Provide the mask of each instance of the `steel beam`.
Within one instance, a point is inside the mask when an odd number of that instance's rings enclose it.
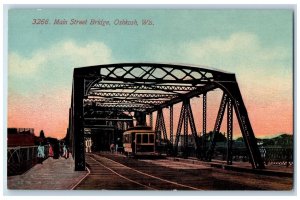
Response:
[[[253,168],[258,169],[263,169],[264,167],[264,163],[261,157],[261,155],[257,145],[257,141],[254,135],[254,134],[248,115],[247,111],[245,106],[237,83],[235,82],[225,82],[221,84],[228,92],[230,95],[233,100],[234,98],[233,104],[234,108],[237,118],[243,137],[245,144],[247,148],[250,160],[251,163]]]
[[[197,135],[197,132],[195,123],[192,110],[189,99],[187,105],[188,116],[190,124],[191,132],[192,130],[192,135],[193,135],[196,147],[196,148],[198,151],[200,147],[199,142]]]
[[[157,135],[156,134],[157,137],[156,138],[160,140],[161,140],[161,132],[159,132],[160,126],[160,116],[159,118],[160,114],[160,110],[157,111],[156,119],[155,132]]]
[[[232,148],[233,128],[233,107],[231,98],[228,98],[227,111],[227,163],[228,165],[232,165]]]
[[[160,126],[163,132],[164,140],[167,141],[168,140],[167,135],[165,123],[163,112],[164,111],[161,111],[160,120]]]
[[[116,106],[111,105],[107,106],[103,106],[99,107],[95,108],[97,107],[94,108],[98,110],[95,112],[108,112],[106,111],[115,112],[133,112],[137,111],[144,112],[148,111],[148,109],[142,106],[132,106],[134,107],[126,106]]]
[[[73,121],[72,123],[73,129],[72,127],[74,142],[74,146],[73,150],[75,165],[75,171],[84,171],[85,169],[85,160],[84,141],[84,137],[83,116],[83,108],[84,86],[84,78],[75,76],[73,79],[73,88],[72,101],[73,99],[72,106],[72,117]],[[75,71],[74,69],[74,73],[75,75]]]
[[[90,97],[86,99],[84,99],[84,103],[91,102],[108,103],[125,103],[130,104],[134,103],[139,104],[148,104],[152,106],[159,105],[165,102],[164,100],[152,99],[130,99],[112,98],[98,98]]]
[[[75,160],[74,155],[74,146],[75,148],[74,143],[74,137],[73,126],[72,122],[73,124],[73,115],[72,113],[73,109],[71,106],[69,109],[69,122],[68,129],[70,133],[70,148],[72,152],[72,153],[73,160]],[[72,103],[73,105],[72,101],[73,102],[71,98],[71,105]]]
[[[189,99],[185,99],[182,104],[178,126],[176,136],[174,149],[176,154],[178,149],[178,144],[180,136],[180,135],[182,128],[182,124],[184,128],[183,135],[183,144],[182,146],[184,151],[184,155],[185,157],[188,156],[188,151],[187,153],[188,147],[188,124],[190,124],[190,127],[196,144],[196,148],[199,149],[200,147],[197,136],[197,133],[194,119]]]
[[[206,136],[207,120],[207,93],[204,93],[203,96],[203,125],[202,129],[203,127],[202,138],[202,148],[205,153],[206,149]]]
[[[84,120],[99,121],[132,121],[132,119],[130,118],[126,119],[122,118],[84,118]]]
[[[127,92],[121,91],[123,92],[89,92],[88,95],[90,98],[101,97],[110,97],[108,98],[117,97],[123,97],[138,98],[149,99],[153,98],[155,99],[160,98],[169,99],[173,98],[178,95],[177,94],[157,93],[139,93]]]
[[[158,106],[156,106],[152,109],[149,109],[149,112],[158,110],[160,108],[165,108],[170,106],[181,102],[185,99],[190,99],[194,97],[196,97],[200,95],[208,92],[209,91],[216,89],[217,87],[218,86],[213,83],[208,83],[208,84],[202,87],[200,87],[196,90],[191,91],[185,94],[179,95],[179,96],[172,99]]]
[[[176,134],[174,149],[175,154],[177,154],[178,150],[178,144],[180,135],[182,128],[182,126],[184,118],[184,113],[185,107],[184,109],[184,104],[182,104],[181,110],[178,123]]]
[[[158,109],[157,116],[156,127],[155,129],[157,133],[158,131],[158,138],[161,139],[161,133],[162,131],[165,140],[167,140],[167,136],[165,124],[164,117],[162,109],[160,109],[159,111]]]
[[[152,106],[145,104],[147,105],[143,104],[139,104],[129,103],[131,104],[123,103],[116,104],[112,103],[99,103],[99,104],[95,106],[98,108],[137,108],[148,109],[152,108]]]
[[[226,106],[227,100],[227,94],[224,92],[222,97],[219,109],[216,120],[214,128],[212,135],[211,141],[207,154],[207,159],[210,161],[213,155],[215,146],[216,144],[215,138],[215,134],[219,132],[222,122]]]
[[[188,120],[187,105],[187,101],[185,101],[183,102],[184,106],[184,132],[183,130],[184,138],[184,145],[183,143],[184,151],[184,157],[185,157],[189,156],[187,155],[188,151],[187,153],[188,145]]]
[[[171,91],[191,91],[196,89],[200,86],[179,85],[178,84],[174,85],[165,85],[137,83],[119,83],[115,82],[111,83],[103,82],[97,82],[99,83],[95,83],[91,89],[90,87],[90,91],[95,92],[101,92],[102,90],[106,90],[125,89],[131,89],[148,90],[152,90]]]
[[[171,105],[170,108],[170,139],[171,145],[172,147],[174,143],[173,136],[173,105]]]
[[[153,128],[153,113],[152,112],[148,115],[150,115],[150,127]]]
[[[159,64],[146,63],[146,65],[142,64],[134,63],[130,63],[126,64],[118,64],[102,66],[101,71],[101,75],[102,79],[108,81],[119,81],[151,83],[175,83],[173,82],[182,83],[190,83],[192,84],[196,82],[201,83],[206,83],[213,80],[215,76],[218,77],[224,74],[223,73],[215,71],[202,68],[188,67],[186,65],[184,69],[180,66],[164,64],[165,65]],[[146,74],[149,77],[145,78]],[[181,77],[177,75],[182,74]],[[102,71],[106,71],[104,74]]]

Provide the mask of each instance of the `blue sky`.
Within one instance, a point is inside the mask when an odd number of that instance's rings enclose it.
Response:
[[[47,119],[62,115],[58,118],[67,121],[67,112],[70,102],[69,98],[71,93],[72,71],[74,67],[99,64],[126,62],[147,62],[184,63],[207,66],[222,70],[236,73],[245,101],[246,105],[255,105],[266,110],[264,117],[269,116],[273,106],[280,104],[289,104],[288,108],[283,108],[283,119],[275,119],[278,121],[291,118],[292,96],[292,50],[293,46],[292,23],[293,12],[289,10],[184,10],[145,10],[131,10],[121,9],[117,10],[81,9],[53,9],[33,10],[15,9],[9,11],[8,33],[9,75],[8,85],[9,105],[9,115],[8,120],[11,125],[21,126],[14,113],[25,108],[14,105],[23,103],[28,106],[27,111],[31,109],[38,111],[42,104],[35,103],[30,97],[35,96],[37,101],[45,104],[62,105],[61,109],[66,111],[60,114],[56,111],[47,114]],[[32,25],[32,19],[40,19],[48,19],[51,24],[56,19],[65,19],[69,21],[73,19],[99,19],[110,20],[111,26],[105,27],[101,26],[41,25]],[[113,26],[114,19],[138,20],[139,26]],[[141,19],[151,19],[155,26],[141,26]],[[291,133],[292,122],[287,120],[286,128],[277,130]],[[30,121],[23,122],[24,126],[33,127],[43,127],[37,123],[31,125]],[[48,131],[54,134],[55,128]],[[35,108],[33,104],[40,105]],[[56,131],[62,132],[62,128]]]
[[[236,32],[248,32],[256,34],[264,45],[273,46],[286,46],[291,45],[292,41],[291,35],[292,33],[291,24],[292,12],[289,10],[112,10],[79,10],[75,9],[39,10],[17,10],[9,10],[9,51],[16,51],[24,55],[29,55],[35,50],[41,48],[46,48],[56,42],[67,39],[72,39],[81,43],[92,41],[104,41],[111,48],[116,51],[116,59],[126,59],[128,55],[123,53],[120,49],[126,49],[132,51],[133,56],[144,56],[142,55],[136,55],[136,50],[127,47],[140,47],[144,52],[149,44],[166,44],[183,42],[203,39],[208,37],[217,36],[221,38],[225,38]],[[107,19],[112,21],[115,19],[136,19],[140,22],[141,19],[152,19],[156,27],[131,27],[111,26],[106,28],[94,26],[32,26],[31,21],[35,18],[45,18],[51,21],[54,19]]]

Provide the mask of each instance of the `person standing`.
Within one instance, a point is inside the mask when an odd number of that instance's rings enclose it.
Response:
[[[85,141],[85,152],[87,153],[91,153],[91,149],[92,143],[91,138],[86,138]]]
[[[112,143],[110,146],[111,153],[113,153],[115,148],[115,145]]]
[[[68,150],[66,145],[64,143],[63,145],[63,158],[64,156],[67,160],[68,156]]]
[[[44,150],[44,146],[40,145],[42,144],[40,143],[37,149],[37,153],[38,163],[42,164],[43,160],[45,156]]]
[[[115,146],[116,148],[115,152],[118,153],[118,144],[117,142]]]
[[[120,138],[117,138],[117,141],[115,146],[116,148],[116,153],[118,153],[119,142]]]
[[[53,149],[51,144],[49,144],[49,148],[48,157],[53,157],[54,155]]]

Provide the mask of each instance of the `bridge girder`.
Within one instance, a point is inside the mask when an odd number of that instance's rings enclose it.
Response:
[[[234,74],[204,68],[179,65],[148,63],[121,63],[119,64],[101,65],[78,68],[74,68],[73,81],[72,100],[70,112],[70,116],[69,129],[72,135],[75,164],[75,170],[84,170],[84,155],[83,132],[85,116],[90,119],[90,112],[131,112],[140,111],[145,112],[151,116],[150,119],[152,125],[152,112],[160,112],[157,121],[157,128],[162,130],[165,138],[166,127],[164,125],[164,118],[162,113],[162,109],[172,107],[169,119],[173,119],[173,105],[183,102],[182,112],[179,117],[178,127],[175,140],[173,142],[173,121],[170,123],[172,143],[178,144],[178,138],[181,132],[181,126],[184,125],[184,136],[186,141],[188,120],[198,149],[206,150],[205,141],[202,145],[198,141],[195,123],[191,108],[189,102],[191,98],[203,95],[203,125],[204,137],[206,137],[206,94],[215,89],[221,89],[224,93],[223,99],[220,108],[219,114],[217,118],[214,132],[217,132],[221,125],[226,105],[230,104],[228,116],[232,119],[232,113],[231,105],[234,108],[249,155],[253,168],[263,168],[264,166],[257,146],[256,141],[246,109]],[[205,155],[211,155],[214,149],[214,140],[212,142]],[[230,138],[232,138],[232,121],[228,121],[228,129]]]

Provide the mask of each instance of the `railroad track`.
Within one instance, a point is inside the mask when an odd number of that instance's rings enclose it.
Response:
[[[200,164],[194,164],[175,161],[164,159],[136,159],[130,158],[117,154],[98,152],[100,153],[86,154],[86,162],[90,172],[83,180],[74,187],[74,189],[113,190],[164,190],[168,191],[177,190],[248,190],[291,190],[293,183],[293,179],[289,177],[278,177],[239,172],[215,168]]]
[[[189,185],[183,184],[147,173],[142,171],[125,165],[105,157],[99,155],[91,154],[87,154],[86,158],[86,162],[90,172],[80,183],[78,183],[74,189],[94,189],[117,190],[201,190],[200,188],[194,187]]]

